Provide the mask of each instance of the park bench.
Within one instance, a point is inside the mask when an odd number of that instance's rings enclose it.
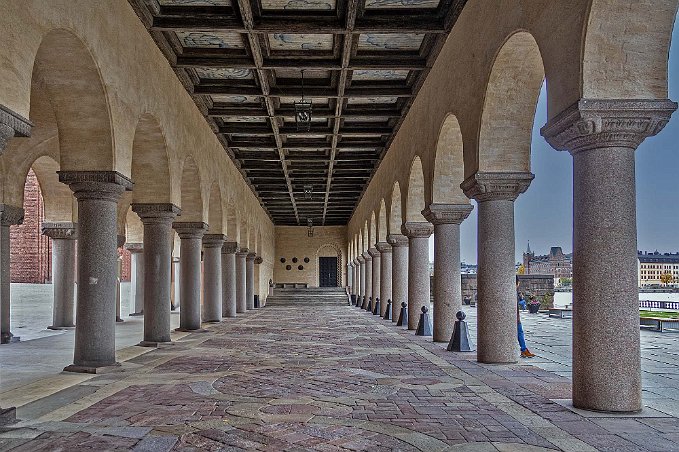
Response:
[[[572,318],[572,308],[550,308],[549,311],[549,317],[566,318]]]
[[[667,329],[679,329],[679,319],[671,319],[655,317],[640,317],[640,326],[648,326],[653,327],[656,331],[663,332]]]

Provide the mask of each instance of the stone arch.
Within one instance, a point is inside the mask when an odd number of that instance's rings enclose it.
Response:
[[[386,242],[386,237],[388,233],[387,228],[387,218],[386,205],[383,197],[380,201],[380,205],[378,214],[377,241],[380,242]]]
[[[583,89],[582,98],[630,99],[644,99],[667,98],[668,53],[678,4],[678,0],[656,0],[652,2],[634,1],[621,2],[614,0],[592,0],[587,25],[584,42],[582,76]]]
[[[460,188],[460,184],[464,181],[463,139],[459,123],[455,115],[449,114],[444,121],[441,127],[435,151],[434,168],[431,186],[432,198],[430,202],[446,204],[468,204],[469,200]]]
[[[234,241],[239,243],[240,239],[240,233],[239,235],[240,226],[238,213],[234,203],[230,200],[228,200],[226,208],[226,233],[230,241]]]
[[[250,239],[249,234],[249,227],[247,219],[247,215],[242,212],[239,216],[240,220],[239,237],[239,247],[244,248],[249,248],[249,243]]]
[[[44,219],[48,222],[68,222],[77,221],[77,205],[69,187],[58,180],[59,163],[51,157],[43,155],[35,160],[31,166],[35,174],[39,184],[44,203]]]
[[[32,75],[31,90],[36,89],[44,90],[54,110],[59,133],[60,163],[61,170],[67,171],[78,170],[112,170],[114,166],[114,145],[108,98],[99,70],[92,55],[84,43],[75,35],[66,29],[54,29],[44,36],[36,54]]]
[[[401,226],[403,222],[402,209],[402,199],[400,185],[397,180],[394,184],[391,195],[391,199],[389,221],[389,234],[401,234]]]
[[[337,257],[337,287],[342,287],[343,265],[343,254],[340,246],[334,243],[327,243],[322,245],[317,249],[315,258],[316,264],[316,284],[320,287],[320,276],[319,272],[320,264],[320,257]]]
[[[137,215],[128,207],[125,217],[126,225],[126,243],[143,243],[143,224]]]
[[[478,170],[482,172],[530,172],[530,156],[531,136],[537,102],[545,75],[542,58],[537,44],[531,33],[520,31],[509,36],[496,55],[487,84],[479,133]]]
[[[181,185],[181,215],[177,220],[183,222],[203,222],[203,208],[201,184],[200,172],[194,160],[191,156],[187,156],[183,163]]]
[[[132,196],[132,203],[169,203],[173,201],[171,177],[168,152],[164,134],[156,117],[148,113],[140,116],[136,126],[133,140],[132,149],[131,178],[135,184]]]
[[[364,221],[363,232],[363,239],[362,237],[363,246],[361,251],[363,252],[367,252],[367,251],[370,247],[370,242],[369,244],[370,239],[369,226],[369,220]]]
[[[209,227],[208,232],[210,234],[223,234],[224,229],[223,226],[223,220],[222,197],[219,185],[215,180],[211,186],[209,195],[208,216],[208,223]]]
[[[373,248],[377,240],[377,225],[375,213],[376,212],[372,211],[370,216],[369,225],[370,223],[369,229],[368,248]]]
[[[417,222],[423,222],[425,220],[421,212],[425,209],[424,179],[424,175],[421,161],[419,156],[415,156],[411,165],[407,190],[406,207],[406,221]]]

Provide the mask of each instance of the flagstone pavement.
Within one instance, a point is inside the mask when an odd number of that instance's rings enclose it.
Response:
[[[679,419],[653,410],[630,416],[576,412],[561,400],[570,398],[570,379],[523,361],[515,366],[477,364],[474,353],[447,353],[444,344],[436,344],[349,305],[271,305],[207,327],[208,333],[174,335],[174,344],[152,350],[134,346],[119,350],[119,371],[90,375],[61,373],[41,380],[34,390],[46,394],[18,409],[19,424],[0,429],[0,450],[27,451],[133,450],[144,451],[194,450],[339,451],[441,451],[452,450],[489,451],[530,451],[547,450],[594,451],[679,450]]]

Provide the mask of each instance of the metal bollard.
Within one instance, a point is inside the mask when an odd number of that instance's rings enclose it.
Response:
[[[458,311],[456,315],[457,320],[454,325],[454,330],[450,341],[447,348],[448,351],[463,352],[469,352],[474,351],[472,342],[469,333],[467,322],[463,319],[467,318],[463,311]]]
[[[375,302],[374,307],[372,313],[374,315],[380,315],[381,313],[381,308],[379,296],[378,298],[377,296]]]
[[[357,302],[357,296],[355,294],[351,294],[350,297],[352,306],[355,306]]]
[[[388,298],[387,303],[385,314],[383,317],[384,320],[391,320],[392,318],[391,312],[392,310],[392,302],[390,298],[389,300]]]
[[[369,297],[368,299],[368,303],[366,307],[365,308],[366,311],[372,312],[372,305],[373,307],[372,297]]]
[[[428,310],[429,310],[426,306],[422,306],[421,311],[420,317],[415,335],[420,336],[433,336],[431,321],[428,314]]]
[[[357,299],[356,307],[361,308],[363,303],[363,296],[361,296],[359,295]]]
[[[397,326],[406,326],[407,328],[408,322],[408,314],[407,303],[402,301],[401,305],[401,309],[399,317],[397,324]]]

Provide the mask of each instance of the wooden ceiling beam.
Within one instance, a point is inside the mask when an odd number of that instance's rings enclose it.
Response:
[[[418,57],[406,58],[399,54],[383,59],[368,57],[360,57],[352,58],[349,65],[350,70],[423,70],[427,64],[426,60]],[[210,68],[245,69],[256,69],[257,65],[249,58],[245,57],[203,56],[197,56],[193,55],[178,55],[175,66],[181,68],[193,68],[197,67]],[[341,62],[334,59],[304,59],[291,57],[287,59],[269,59],[263,60],[261,69],[293,69],[324,70],[342,70]]]

